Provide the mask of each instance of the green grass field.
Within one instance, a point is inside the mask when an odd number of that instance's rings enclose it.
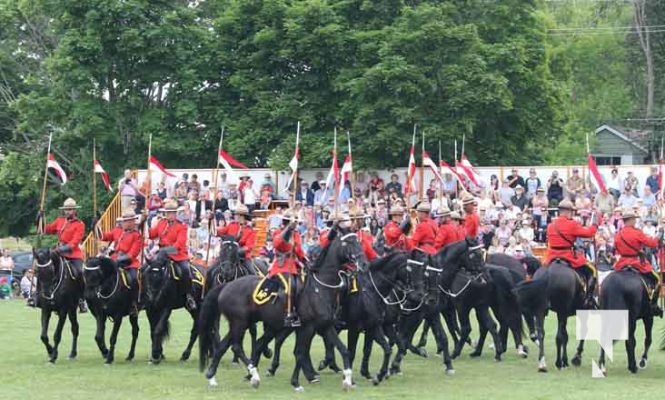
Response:
[[[67,323],[60,349],[61,356],[56,365],[49,365],[44,347],[39,340],[39,311],[26,307],[22,300],[0,302],[2,352],[0,382],[4,399],[178,399],[332,399],[353,397],[363,399],[395,399],[404,398],[433,399],[449,398],[480,399],[506,398],[515,399],[626,399],[651,397],[662,391],[665,372],[665,354],[657,349],[663,322],[657,320],[649,367],[633,376],[626,369],[624,344],[620,342],[615,345],[615,362],[609,365],[608,377],[604,379],[591,379],[591,357],[597,358],[598,344],[588,344],[582,367],[559,371],[554,370],[554,320],[550,316],[547,327],[547,360],[551,372],[544,374],[536,373],[535,346],[530,344],[532,355],[526,360],[518,359],[512,348],[501,363],[493,361],[492,352],[487,346],[481,359],[468,358],[469,349],[455,362],[456,376],[445,376],[439,357],[425,359],[409,354],[403,362],[403,375],[393,377],[376,388],[358,375],[359,360],[356,364],[354,377],[358,387],[349,393],[341,391],[341,376],[324,371],[321,384],[309,385],[301,378],[306,393],[297,394],[290,388],[289,379],[293,365],[292,340],[287,341],[283,353],[282,366],[274,378],[263,377],[267,363],[261,363],[262,380],[260,389],[254,390],[243,379],[246,369],[231,366],[228,356],[222,361],[218,375],[219,387],[209,389],[203,375],[197,371],[198,355],[185,364],[177,361],[186,344],[190,321],[188,315],[180,309],[172,316],[172,337],[165,347],[166,361],[158,366],[148,365],[149,339],[147,322],[141,314],[141,330],[135,362],[124,362],[129,343],[129,325],[126,320],[120,334],[115,364],[105,367],[93,339],[95,328],[90,314],[81,315],[81,329],[78,360],[72,361],[66,359],[71,343],[71,335]],[[313,360],[317,365],[322,355],[322,342],[316,338],[313,348]],[[379,363],[378,350],[375,346],[371,371],[375,373]],[[642,350],[641,324],[639,330],[638,357]],[[571,320],[570,338],[575,338],[574,319]],[[434,355],[435,346],[431,337],[428,351]],[[568,353],[572,356],[575,347],[571,342]]]

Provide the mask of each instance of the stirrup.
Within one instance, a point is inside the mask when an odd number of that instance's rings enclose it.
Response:
[[[301,322],[297,315],[298,314],[294,314],[290,313],[285,317],[284,324],[287,327],[295,328],[301,326]]]
[[[187,310],[192,311],[196,310],[197,308],[196,302],[191,294],[187,294],[186,297],[185,306]]]
[[[80,300],[78,304],[80,314],[81,313],[87,313],[88,311],[88,309],[85,301],[84,300]]]

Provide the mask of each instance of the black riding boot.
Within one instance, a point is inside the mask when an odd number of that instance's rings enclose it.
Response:
[[[287,313],[284,323],[286,327],[290,327],[295,328],[301,326],[301,322],[297,313],[296,306],[297,276],[290,276],[290,286],[288,295],[289,299],[290,307]]]
[[[78,260],[72,260],[71,265],[74,270],[74,272],[79,283],[81,288],[81,294],[83,294],[85,289],[85,285],[83,281],[83,268],[82,261]],[[88,311],[87,305],[83,297],[78,299],[79,313],[87,313]]]
[[[589,277],[587,281],[587,288],[585,296],[585,309],[598,309],[599,307],[594,297],[597,280],[595,276],[589,271]]]
[[[192,280],[191,273],[188,262],[178,263],[181,274],[181,278],[186,297],[185,308],[189,311],[193,311],[197,309],[197,305],[192,293]]]
[[[649,297],[650,310],[653,316],[663,317],[663,312],[662,308],[658,305],[658,301],[660,292],[660,284],[657,278],[651,273],[642,274],[643,278],[647,283],[650,299]]]
[[[136,276],[136,270],[128,268],[125,270],[128,282],[127,281],[132,298],[129,311],[129,316],[137,316],[139,311],[138,304],[138,284]]]

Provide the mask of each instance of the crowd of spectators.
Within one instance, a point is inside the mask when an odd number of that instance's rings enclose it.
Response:
[[[571,175],[565,179],[554,170],[549,177],[539,176],[536,169],[530,168],[526,177],[517,168],[501,181],[493,174],[485,187],[475,187],[467,181],[461,184],[450,174],[444,174],[442,183],[433,179],[424,191],[424,196],[432,204],[432,217],[439,209],[462,210],[456,199],[465,188],[477,197],[481,226],[479,239],[490,253],[502,252],[518,257],[531,254],[546,243],[546,226],[557,214],[557,203],[568,197],[577,207],[577,217],[581,222],[592,218],[600,224],[595,240],[579,243],[591,260],[612,255],[614,233],[622,227],[621,211],[629,208],[640,216],[639,227],[649,234],[655,235],[665,221],[665,200],[656,195],[660,188],[655,167],[645,183],[642,192],[638,193],[638,180],[630,170],[623,177],[615,167],[606,181],[608,193],[600,193],[574,168]],[[190,227],[190,254],[199,259],[211,258],[217,251],[218,239],[209,234],[233,219],[233,211],[238,203],[245,204],[250,210],[269,209],[273,200],[280,198],[269,173],[257,187],[249,176],[241,176],[239,183],[229,182],[223,172],[215,189],[206,179],[200,183],[196,174],[185,174],[172,186],[162,182],[147,197],[148,204],[146,208],[144,191],[129,174],[119,183],[124,205],[127,192],[127,205],[132,206],[140,213],[144,208],[148,209],[148,223],[152,224],[166,198],[176,198],[180,205],[178,218]],[[337,208],[343,211],[351,209],[362,210],[366,216],[363,228],[379,239],[383,226],[388,222],[388,212],[397,199],[404,199],[404,185],[397,174],[393,174],[387,183],[375,173],[366,174],[360,171],[354,184],[346,180],[341,188],[329,188],[320,172],[312,182],[300,180],[295,192],[286,192],[282,198],[295,197],[295,210],[300,216],[299,230],[305,251],[314,246],[331,210]],[[272,260],[273,252],[270,233],[281,224],[283,205],[274,207],[276,211],[266,220],[267,239],[262,255]],[[135,190],[132,198],[128,186]],[[414,205],[412,196],[409,204]]]

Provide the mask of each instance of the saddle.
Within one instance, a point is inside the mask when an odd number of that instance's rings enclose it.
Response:
[[[291,289],[288,280],[280,272],[275,278],[269,278],[265,276],[258,282],[253,292],[252,297],[253,302],[257,305],[262,305],[274,300],[278,297],[280,291],[283,287],[285,293]]]
[[[205,284],[205,278],[198,268],[188,263],[188,268],[190,268],[191,275],[192,279],[192,284],[199,284],[202,288]],[[181,281],[181,273],[180,269],[173,261],[169,261],[169,277],[175,281]]]
[[[646,291],[649,294],[650,298],[652,294],[655,289],[655,286],[646,281],[642,275],[642,273],[636,268],[631,266],[627,266],[618,271],[614,272],[621,273],[632,273],[637,275],[642,283]]]
[[[586,289],[587,291],[586,277],[584,273],[585,267],[577,268],[573,268],[570,262],[564,259],[560,258],[555,258],[547,267],[549,268],[555,261],[569,268],[575,272],[578,282],[586,293]]]

